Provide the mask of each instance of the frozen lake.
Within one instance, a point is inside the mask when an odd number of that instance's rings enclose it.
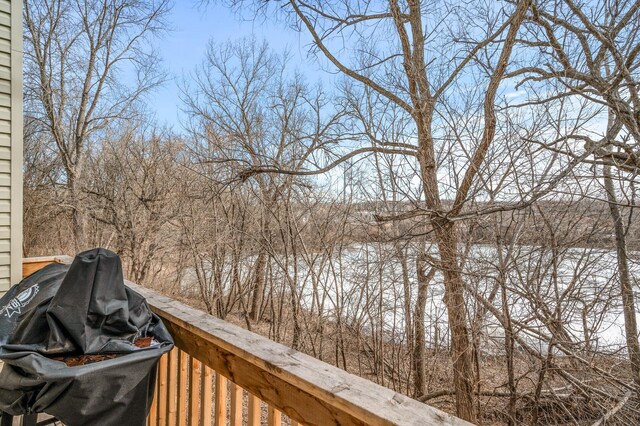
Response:
[[[501,250],[489,245],[474,245],[468,249],[463,269],[467,286],[490,303],[498,312],[502,311],[502,285],[507,289],[507,302],[517,335],[530,345],[542,351],[546,350],[546,341],[537,334],[549,336],[555,326],[556,337],[579,349],[589,346],[592,350],[615,351],[625,346],[624,327],[617,277],[616,255],[614,251],[591,248],[570,248],[554,252],[550,248],[535,246],[516,246]],[[416,271],[416,247],[412,245],[401,247],[383,243],[354,245],[338,250],[300,255],[297,259],[274,256],[269,266],[269,282],[274,283],[276,292],[286,297],[294,287],[303,308],[333,320],[339,315],[346,325],[369,332],[383,332],[387,339],[402,342],[405,338],[405,298],[410,297],[409,306],[414,309],[417,290]],[[436,273],[429,285],[425,319],[428,346],[448,345],[448,330],[441,273]],[[488,310],[482,317],[482,350],[488,352],[500,352],[503,344],[503,329],[492,313]],[[219,271],[224,292],[229,292],[230,265],[203,268],[209,275],[213,269]],[[640,255],[632,252],[630,262],[632,279],[638,286],[640,274]],[[182,289],[187,290],[197,288],[196,274],[191,270],[182,275]],[[466,307],[470,318],[476,317],[480,305],[469,292]],[[245,258],[242,263],[242,275],[249,276],[255,258]],[[410,292],[406,295],[401,256],[406,258]],[[428,250],[435,256],[438,252],[432,247]]]

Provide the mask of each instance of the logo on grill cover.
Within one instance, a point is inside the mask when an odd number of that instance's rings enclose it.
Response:
[[[25,306],[26,307],[39,291],[39,286],[36,284],[18,294],[17,296],[10,300],[8,304],[1,308],[0,309],[0,314],[10,318],[15,314],[20,314]]]

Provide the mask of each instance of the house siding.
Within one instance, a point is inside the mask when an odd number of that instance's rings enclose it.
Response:
[[[22,247],[22,131],[23,124],[22,104],[22,0],[0,0],[0,293],[6,291],[12,283],[16,283],[21,279]]]

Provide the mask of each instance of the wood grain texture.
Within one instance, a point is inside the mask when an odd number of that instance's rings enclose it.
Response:
[[[178,404],[177,400],[178,396],[178,356],[179,358],[178,349],[174,347],[169,353],[168,390],[168,424],[171,426],[175,426],[177,423],[177,410]]]
[[[241,387],[234,383],[230,381],[230,426],[242,426],[243,422],[243,391]]]
[[[39,270],[51,263],[59,263],[70,264],[73,259],[68,256],[50,256],[48,257],[37,257],[27,258],[23,259],[22,268],[22,276],[26,277]]]
[[[215,426],[225,426],[227,417],[227,379],[220,374],[216,374],[215,387],[216,392],[215,395]]]
[[[248,426],[259,426],[261,422],[261,402],[259,398],[252,394],[249,394],[248,403]]]
[[[187,426],[188,408],[188,383],[190,359],[189,355],[185,352],[179,349],[179,355],[178,362],[179,360],[178,393],[178,426]]]
[[[201,409],[200,414],[200,425],[207,426],[212,426],[212,404],[213,370],[209,367],[203,364],[202,367],[202,372],[200,392]]]
[[[144,296],[152,308],[162,319],[174,338],[176,345],[232,381],[293,419],[306,425],[468,425],[468,423],[427,405],[361,378],[221,320],[151,290],[126,282],[130,287]]]
[[[268,410],[268,414],[267,425],[270,426],[282,426],[282,423],[281,412],[269,405]]]
[[[157,385],[154,389],[154,395],[152,403],[149,414],[147,418],[147,424],[150,426],[157,426],[158,424],[158,388]]]
[[[200,395],[200,378],[202,365],[195,357],[190,357],[190,373],[188,406],[189,410],[189,426],[200,426],[199,419],[200,409],[199,411]]]
[[[164,354],[160,359],[158,367],[157,383],[156,384],[158,391],[157,403],[158,407],[158,426],[166,426],[168,418],[168,409],[167,405],[168,397],[167,392],[168,394],[168,354]]]

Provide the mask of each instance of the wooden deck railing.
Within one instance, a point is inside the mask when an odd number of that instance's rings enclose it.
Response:
[[[154,291],[126,282],[130,287],[144,296],[154,312],[160,316],[175,340],[176,347],[160,360],[154,401],[148,420],[148,426],[165,425],[215,426],[230,425],[399,425],[469,425],[463,421],[443,412],[248,331],[230,324]],[[67,262],[68,257],[24,259],[25,272],[30,273],[51,262]]]

